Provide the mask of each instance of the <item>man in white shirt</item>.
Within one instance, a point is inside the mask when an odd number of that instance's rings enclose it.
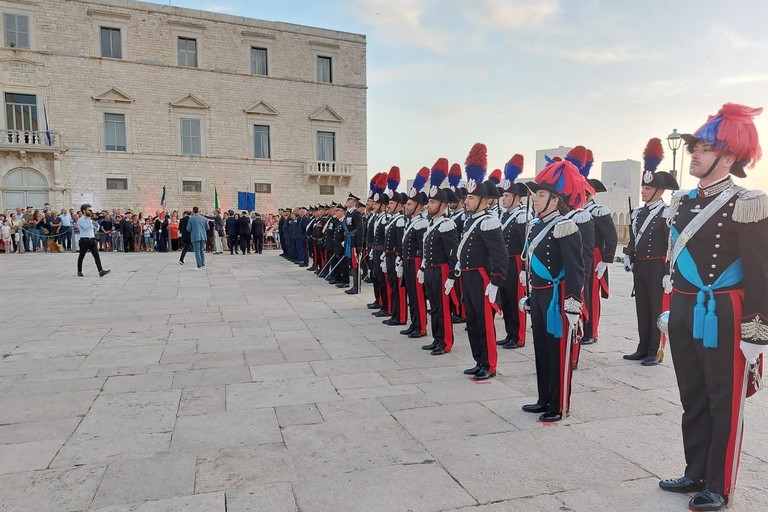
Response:
[[[62,243],[64,250],[68,251],[71,250],[72,241],[73,237],[72,224],[72,216],[68,213],[66,209],[62,209],[60,214],[61,224],[60,238],[59,242]]]
[[[80,235],[79,246],[80,250],[77,265],[78,277],[83,277],[82,269],[82,265],[86,252],[90,252],[93,256],[96,265],[99,272],[99,276],[102,277],[110,272],[110,270],[104,270],[102,266],[98,251],[98,247],[95,235],[92,217],[93,213],[91,205],[87,204],[82,204],[80,209],[82,216],[78,219],[77,224]]]

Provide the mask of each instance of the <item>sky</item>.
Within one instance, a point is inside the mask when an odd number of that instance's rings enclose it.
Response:
[[[324,0],[171,0],[172,5],[248,17],[328,28],[367,36],[368,134],[368,167],[370,175],[398,164],[404,179],[412,179],[422,166],[430,167],[439,156],[462,164],[475,141],[488,146],[488,169],[501,168],[516,152],[524,155],[527,165],[523,175],[533,175],[536,149],[583,144],[594,151],[596,176],[602,161],[641,160],[644,147],[650,137],[666,138],[675,128],[682,133],[693,132],[727,101],[768,108],[768,30],[768,2],[761,0],[675,0],[616,1],[594,0]],[[768,190],[768,110],[755,120],[767,155],[740,185]],[[672,170],[672,152],[668,150],[659,170]],[[695,180],[686,173],[681,180],[684,188],[694,187]],[[682,155],[677,151],[677,169]]]

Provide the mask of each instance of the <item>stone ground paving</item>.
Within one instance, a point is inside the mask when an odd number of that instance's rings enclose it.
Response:
[[[112,274],[99,280],[91,259],[86,260],[86,278],[75,278],[75,255],[0,255],[0,511],[218,512],[515,511],[685,510],[688,497],[664,493],[657,488],[659,478],[681,476],[684,465],[679,422],[681,412],[670,359],[651,369],[621,359],[636,343],[630,281],[619,265],[611,267],[614,297],[606,303],[599,343],[585,349],[574,382],[571,417],[559,424],[545,427],[519,408],[536,397],[532,346],[500,352],[499,375],[488,383],[474,384],[460,372],[473,364],[464,330],[460,329],[453,353],[433,358],[419,348],[426,339],[408,340],[369,315],[370,287],[361,296],[348,296],[271,252],[263,255],[208,257],[208,271],[193,272],[193,257],[181,268],[174,254],[103,254]],[[749,400],[744,448],[734,511],[766,510],[768,461],[768,391]]]

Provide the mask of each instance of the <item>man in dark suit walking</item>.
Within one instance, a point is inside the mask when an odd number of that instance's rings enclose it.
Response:
[[[250,220],[247,212],[243,210],[240,217],[238,220],[238,232],[237,232],[239,240],[241,250],[243,255],[250,252]]]
[[[225,232],[228,238],[228,242],[229,248],[231,254],[235,254],[237,252],[238,236],[238,220],[235,216],[235,212],[233,210],[229,210],[227,218],[225,224]]]
[[[253,237],[254,247],[255,252],[262,255],[263,247],[263,242],[265,231],[265,225],[263,220],[258,212],[255,212],[253,220],[251,224],[251,233]]]
[[[187,226],[189,219],[190,211],[183,211],[183,217],[179,221],[179,231],[181,234],[181,242],[182,248],[179,261],[180,265],[184,265],[184,260],[186,253],[192,249],[191,239],[191,235],[189,231],[187,231]]]

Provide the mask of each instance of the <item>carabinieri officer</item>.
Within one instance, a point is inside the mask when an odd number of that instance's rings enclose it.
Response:
[[[585,181],[573,163],[566,161],[556,161],[543,169],[533,181],[526,184],[534,194],[533,207],[538,216],[529,233],[524,251],[532,295],[521,306],[530,308],[537,376],[538,402],[522,406],[525,412],[541,414],[538,419],[543,422],[556,422],[569,415],[572,369],[572,350],[577,341],[577,328],[582,309],[584,274],[581,234],[575,220],[565,217],[570,211],[581,207],[585,199]]]
[[[668,326],[670,343],[683,411],[682,428],[686,467],[683,478],[660,481],[663,490],[685,493],[698,492],[688,503],[690,510],[718,510],[727,504],[734,491],[741,449],[745,398],[756,374],[753,368],[768,341],[768,198],[764,192],[747,190],[735,184],[730,176],[746,177],[745,168],[751,168],[760,158],[761,152],[753,119],[762,109],[727,103],[692,135],[682,135],[691,157],[690,174],[699,179],[697,189],[673,195],[669,218],[671,235],[671,277],[666,284],[672,289]]]

